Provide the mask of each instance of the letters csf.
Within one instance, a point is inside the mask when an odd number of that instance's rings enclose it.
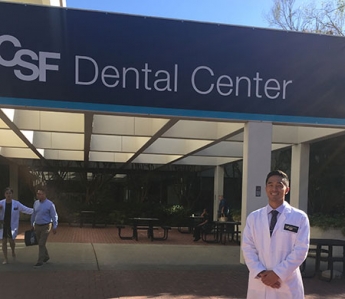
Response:
[[[41,82],[46,82],[46,75],[48,70],[53,71],[58,71],[59,69],[58,65],[54,64],[50,64],[46,61],[49,59],[60,59],[60,53],[50,52],[46,52],[40,51],[38,54],[30,50],[26,49],[21,49],[21,43],[18,39],[13,36],[9,35],[2,35],[0,38],[0,65],[7,67],[14,67],[18,66],[23,68],[27,70],[28,74],[24,73],[19,69],[14,69],[14,73],[17,78],[24,81],[33,81],[37,79]],[[14,56],[11,60],[7,60],[2,57],[1,52],[1,48],[2,44],[7,42],[10,43],[16,48],[20,48],[14,52]],[[38,65],[37,65],[26,60],[22,57],[28,57],[33,62],[38,61]]]

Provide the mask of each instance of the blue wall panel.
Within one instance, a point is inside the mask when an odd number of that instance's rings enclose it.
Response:
[[[295,122],[343,124],[345,116],[345,38],[339,37],[232,26],[133,16],[117,14],[48,7],[4,3],[0,3],[0,103],[5,105],[48,106],[61,108],[175,115],[182,115]]]

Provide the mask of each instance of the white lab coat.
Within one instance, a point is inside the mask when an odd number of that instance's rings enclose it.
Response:
[[[304,299],[304,289],[301,274],[299,267],[303,262],[307,255],[309,247],[310,229],[308,217],[303,211],[294,208],[284,201],[285,208],[279,217],[271,237],[269,232],[268,213],[267,206],[251,213],[247,218],[246,224],[243,232],[242,249],[246,264],[250,272],[249,277],[247,299]],[[261,279],[257,278],[257,274],[264,270],[273,270],[280,278],[281,287],[278,289],[271,288],[262,283]],[[290,231],[292,226],[299,229],[297,232]]]
[[[15,239],[18,233],[19,222],[20,212],[27,214],[31,214],[33,213],[33,209],[25,206],[18,201],[12,199],[12,207],[11,220],[11,224],[12,238]],[[6,199],[4,199],[0,201],[0,205],[2,205],[2,209],[0,211],[0,220],[4,220],[6,205]],[[3,237],[3,230],[4,229],[0,228],[0,239],[4,238]]]

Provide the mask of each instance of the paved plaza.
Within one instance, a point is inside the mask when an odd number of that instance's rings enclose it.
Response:
[[[190,234],[182,234],[173,229],[169,236],[168,241],[154,242],[148,241],[144,233],[139,236],[139,241],[127,240],[119,240],[115,227],[100,228],[80,227],[71,227],[62,225],[56,235],[50,235],[48,244],[51,260],[40,269],[33,268],[37,258],[37,246],[25,247],[23,240],[23,233],[19,235],[17,241],[17,259],[6,265],[0,265],[0,274],[1,280],[0,299],[47,299],[64,298],[69,299],[160,298],[246,298],[246,293],[248,273],[246,266],[239,263],[240,253],[240,247],[236,244],[229,243],[225,245],[217,244],[206,244],[202,242],[193,242]],[[327,298],[334,299],[345,298],[345,279],[340,279],[329,282],[322,281],[316,278],[304,278],[307,299],[316,299]],[[24,224],[21,229],[26,229]]]

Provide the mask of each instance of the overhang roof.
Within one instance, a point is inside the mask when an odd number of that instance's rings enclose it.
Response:
[[[159,117],[153,116],[107,114],[85,112],[74,112],[43,110],[9,109],[1,108],[0,113],[0,154],[9,159],[25,159],[42,160],[47,162],[51,160],[91,162],[103,162],[116,163],[125,169],[131,164],[152,164],[158,167],[171,164],[176,165],[187,165],[210,166],[222,165],[243,159],[243,135],[245,122],[227,120],[197,119]],[[304,143],[311,143],[316,141],[345,133],[345,129],[341,127],[327,127],[284,124],[273,123],[272,151],[285,148],[295,144]]]

